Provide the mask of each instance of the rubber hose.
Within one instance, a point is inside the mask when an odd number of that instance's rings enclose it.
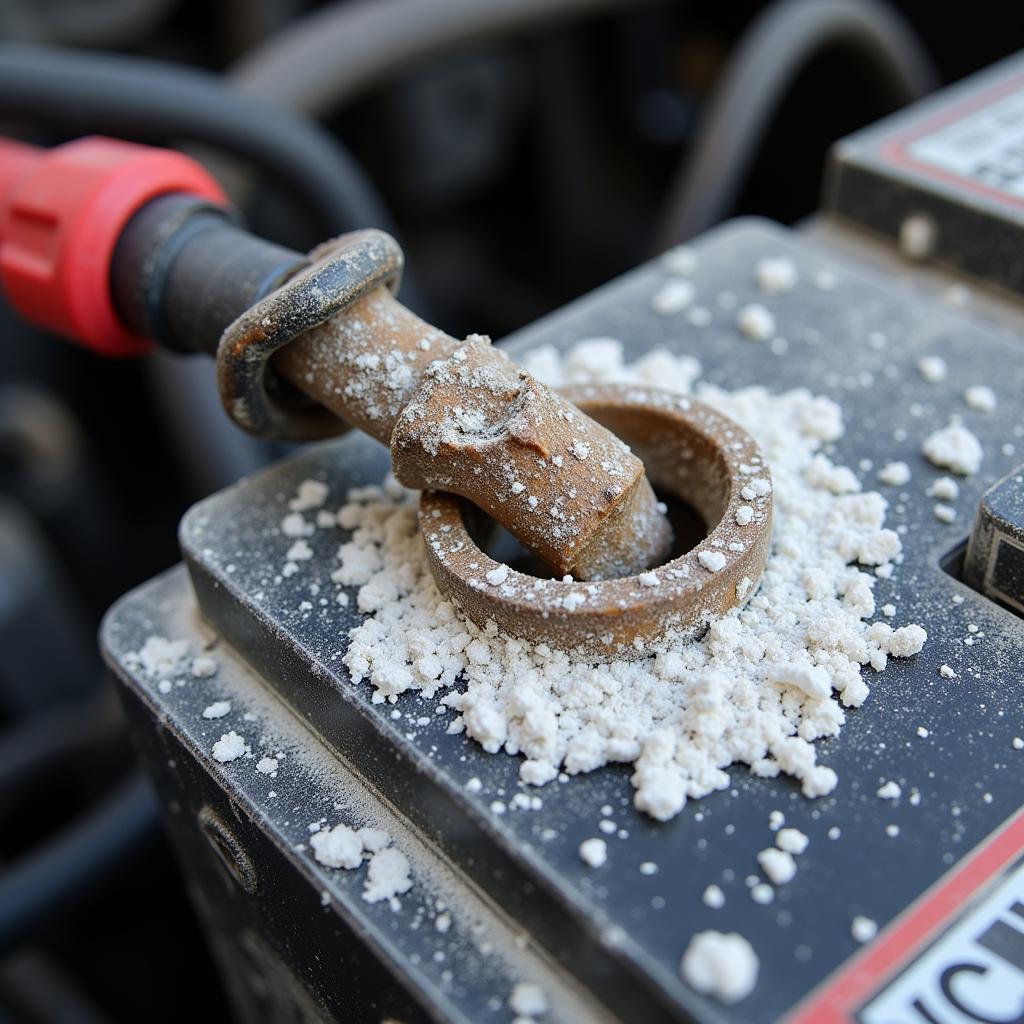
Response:
[[[557,23],[616,10],[635,10],[638,4],[654,0],[341,0],[310,13],[278,32],[229,68],[231,83],[244,95],[262,98],[319,118],[326,118],[357,96],[420,63],[461,47],[551,26]]]
[[[842,46],[860,57],[866,77],[892,100],[894,107],[908,103],[933,90],[939,81],[931,61],[913,29],[898,12],[874,0],[781,0],[758,15],[733,49],[702,116],[694,139],[676,176],[657,229],[655,251],[661,251],[709,228],[728,214],[785,94],[809,60],[831,46]]]
[[[193,69],[152,61],[112,55],[82,54],[57,49],[0,42],[0,115],[150,142],[166,142],[183,139],[212,145],[249,161],[297,196],[315,217],[324,237],[364,226],[391,230],[391,219],[379,196],[353,158],[333,137],[305,117],[230,93],[216,76]]]

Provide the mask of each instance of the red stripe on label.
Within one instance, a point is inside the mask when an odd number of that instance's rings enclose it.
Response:
[[[943,925],[954,921],[967,911],[966,903],[1024,851],[1024,807],[997,829],[927,891],[885,930],[877,940],[843,965],[786,1018],[789,1024],[847,1024],[854,1020],[853,1012],[891,979],[898,976],[919,951],[943,931]]]
[[[909,145],[981,110],[998,100],[1024,87],[1024,71],[1008,78],[977,94],[967,97],[960,103],[939,112],[924,121],[880,144],[879,151],[883,158],[898,166],[911,169],[924,176],[971,191],[1010,206],[1024,208],[1024,199],[1012,195],[969,178],[916,159],[907,152]]]

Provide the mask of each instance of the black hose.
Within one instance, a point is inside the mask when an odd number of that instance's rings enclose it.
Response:
[[[653,0],[423,0],[337,0],[305,15],[275,33],[229,68],[229,78],[240,92],[321,117],[328,116],[362,93],[425,61],[464,46],[542,29],[579,18],[636,7]]]
[[[733,50],[702,116],[697,133],[678,172],[657,228],[655,249],[659,252],[712,226],[728,214],[785,94],[807,62],[831,46],[842,46],[859,57],[865,78],[899,107],[935,89],[938,79],[931,61],[912,28],[898,12],[874,0],[782,0],[763,11],[746,30]]]
[[[207,144],[246,159],[295,195],[316,218],[319,232],[325,236],[363,227],[390,229],[391,219],[374,188],[350,154],[327,133],[306,117],[239,96],[227,91],[216,76],[200,71],[149,60],[102,54],[85,54],[40,46],[0,43],[0,116],[150,142],[192,141]]]
[[[158,807],[148,780],[140,776],[133,776],[118,784],[100,803],[13,863],[0,876],[0,958],[28,939],[40,933],[55,916],[66,912],[83,899],[94,897],[102,886],[149,841],[157,835],[159,827]]]
[[[307,117],[229,92],[218,77],[198,70],[121,56],[77,53],[47,47],[0,43],[0,116],[154,143],[192,142],[208,145],[248,161],[300,201],[313,214],[316,240],[359,228],[376,227],[393,231],[392,220],[377,192],[354,158],[332,136]],[[162,384],[162,407],[175,400],[181,408],[202,403],[205,420],[215,425],[212,431],[198,431],[189,417],[170,424],[175,431],[186,427],[180,446],[189,454],[188,470],[204,495],[214,483],[232,482],[273,456],[265,446],[241,445],[224,416],[209,367],[188,368],[176,375],[177,382],[187,386],[187,395],[167,396],[168,383]],[[412,273],[404,275],[402,299],[423,313],[428,309],[416,288]],[[214,474],[192,470],[195,465],[214,466]],[[205,374],[207,379],[197,388],[194,383]]]

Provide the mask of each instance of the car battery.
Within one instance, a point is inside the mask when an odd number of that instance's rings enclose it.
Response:
[[[349,631],[363,619],[355,604],[310,600],[311,581],[328,587],[343,529],[314,545],[299,574],[275,574],[285,546],[280,524],[302,480],[326,484],[325,508],[337,508],[351,488],[381,481],[389,468],[385,448],[359,435],[313,445],[194,507],[181,524],[184,564],[126,596],[110,611],[101,633],[105,656],[123,689],[131,723],[240,1019],[248,1021],[769,1021],[959,1022],[1018,1019],[1024,995],[1024,695],[1019,684],[1024,655],[1020,561],[1024,362],[1021,259],[1013,254],[1020,199],[1012,172],[1017,109],[1024,109],[1024,61],[1009,62],[837,146],[823,212],[797,232],[755,219],[729,222],[694,242],[693,288],[709,312],[707,321],[661,315],[651,305],[666,276],[661,261],[643,266],[504,341],[514,359],[544,344],[565,352],[582,338],[615,337],[631,360],[656,347],[699,358],[705,380],[728,390],[757,384],[778,393],[800,387],[841,401],[846,427],[831,456],[844,465],[880,467],[899,460],[924,470],[920,441],[963,405],[964,388],[983,379],[997,386],[1000,402],[969,422],[985,453],[980,469],[959,481],[952,522],[940,521],[922,483],[898,487],[888,519],[901,535],[904,559],[895,577],[876,581],[875,600],[925,628],[929,640],[919,656],[891,663],[865,706],[849,714],[841,736],[817,743],[840,782],[828,796],[807,800],[791,780],[733,771],[728,789],[690,802],[669,822],[657,822],[633,808],[627,770],[609,767],[541,788],[539,805],[515,812],[519,759],[486,753],[415,692],[375,704],[368,684],[353,685],[342,662]],[[367,902],[367,869],[334,871],[314,855],[311,827],[337,820],[386,831],[407,862],[410,887],[396,898]],[[690,987],[679,960],[693,935],[710,929],[744,935],[760,959],[756,987],[741,1000],[725,1005]],[[773,809],[811,840],[799,877],[764,904],[752,899],[744,878],[773,839],[767,822]],[[802,283],[768,303],[785,345],[752,342],[737,327],[737,309],[767,302],[754,281],[759,259],[791,259]],[[603,817],[615,821],[606,864],[585,864],[578,852]],[[177,667],[153,674],[138,658],[153,636],[176,644]],[[247,740],[251,756],[219,760],[212,752],[230,727]],[[918,799],[882,800],[876,791],[883,780],[902,780]],[[943,380],[924,380],[919,361],[938,356],[947,370]],[[701,896],[712,883],[725,889],[725,905],[711,906]],[[857,916],[870,916],[874,937],[850,928]]]
[[[828,212],[845,224],[893,241],[910,259],[925,259],[1016,295],[1024,294],[1024,260],[1021,256],[1021,240],[1024,229],[1024,59],[1017,55],[840,142],[834,149],[825,190]]]

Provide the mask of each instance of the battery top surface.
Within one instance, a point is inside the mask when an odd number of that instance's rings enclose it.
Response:
[[[353,686],[341,662],[349,629],[361,620],[353,591],[348,606],[309,599],[311,583],[333,595],[330,577],[345,530],[318,533],[310,542],[314,555],[292,576],[279,573],[289,544],[279,526],[300,481],[317,478],[329,486],[326,508],[338,508],[350,487],[380,482],[388,467],[384,448],[354,436],[312,447],[196,506],[182,523],[181,541],[202,611],[211,624],[328,745],[460,871],[551,952],[564,969],[622,1020],[769,1020],[784,1017],[862,950],[850,932],[852,919],[861,914],[885,929],[1020,810],[1023,757],[1012,741],[1024,731],[1020,679],[1024,634],[1021,618],[963,584],[954,573],[979,496],[1018,462],[1024,439],[1015,397],[1024,392],[1024,350],[1013,336],[829,254],[800,236],[756,221],[725,225],[698,243],[693,284],[712,321],[704,326],[652,311],[652,297],[667,278],[660,264],[645,266],[509,339],[511,356],[545,343],[565,351],[583,337],[608,336],[621,340],[628,360],[658,346],[698,357],[706,380],[728,389],[758,384],[779,392],[800,386],[840,402],[847,428],[831,457],[852,467],[907,461],[913,481],[893,494],[887,523],[902,534],[904,561],[893,578],[876,581],[875,601],[898,606],[901,621],[923,624],[929,638],[921,655],[889,664],[864,707],[849,712],[841,736],[818,743],[819,758],[840,775],[836,791],[819,800],[806,800],[790,780],[757,778],[735,765],[728,789],[688,804],[672,821],[658,823],[633,809],[627,767],[610,767],[543,788],[541,809],[513,811],[509,800],[520,791],[517,757],[485,754],[471,739],[447,733],[448,718],[415,692],[375,705],[368,684]],[[961,480],[954,524],[939,523],[925,485],[942,474],[920,455],[921,440],[962,409],[966,384],[989,383],[1006,399],[986,415],[965,416],[986,452],[980,472]],[[694,934],[707,929],[743,934],[757,952],[761,970],[754,994],[729,1008],[695,994],[679,975],[679,958]],[[811,839],[796,876],[765,906],[752,900],[746,877],[758,873],[757,853],[774,842],[768,819],[774,809]],[[843,1003],[869,1020],[880,1019],[869,1005],[897,964],[917,949],[921,936],[886,951],[887,967],[868,970]],[[789,293],[765,299],[754,282],[754,265],[763,257],[791,257],[802,282]],[[736,328],[736,309],[752,301],[769,306],[787,346],[753,342]],[[588,868],[577,851],[605,816],[616,823],[605,865]],[[916,366],[923,355],[941,355],[949,370],[943,383],[924,382]],[[920,799],[882,800],[875,793],[886,779]],[[711,883],[723,889],[724,907],[707,907],[701,895]],[[896,1021],[917,995],[911,993],[885,1019]],[[173,699],[151,694],[173,722]],[[888,340],[883,350],[865,342],[878,332]],[[939,676],[943,663],[955,667],[955,681]]]

